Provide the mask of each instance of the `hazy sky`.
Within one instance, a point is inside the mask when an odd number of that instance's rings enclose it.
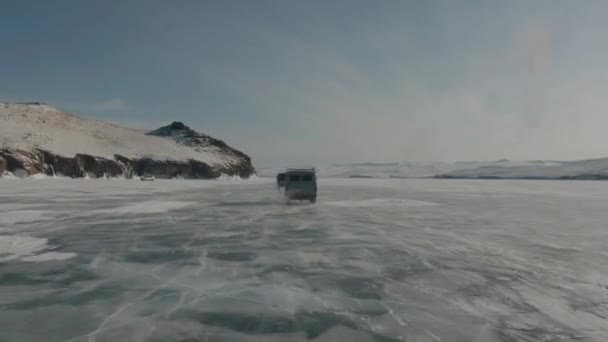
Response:
[[[40,100],[77,114],[141,128],[153,128],[178,119],[196,129],[222,139],[252,155],[256,165],[315,164],[356,161],[522,159],[572,159],[608,156],[608,1],[574,0],[497,1],[317,0],[170,1],[156,0],[50,1],[0,0],[0,100]]]

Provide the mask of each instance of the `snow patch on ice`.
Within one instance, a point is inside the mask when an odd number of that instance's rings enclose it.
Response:
[[[247,178],[243,178],[237,175],[232,175],[222,174],[217,178],[214,180],[219,181],[234,182],[232,181],[240,182],[244,182],[253,181],[258,179],[257,176],[253,175],[251,177]]]
[[[170,211],[179,209],[187,207],[197,203],[196,202],[180,201],[147,201],[138,203],[125,206],[112,208],[95,210],[90,213],[115,214],[131,214],[154,213],[165,213]]]
[[[0,177],[0,179],[9,180],[13,180],[20,179],[11,172],[7,171],[5,171],[5,173],[4,171]]]
[[[5,225],[11,225],[19,223],[23,223],[41,221],[51,219],[53,218],[48,215],[52,212],[51,211],[45,210],[16,210],[14,211],[2,212],[0,216],[0,226]],[[0,206],[0,211],[2,208]]]
[[[11,203],[0,203],[0,212],[4,212],[18,210],[23,210],[27,208],[39,207],[39,205],[31,204]]]
[[[28,177],[30,179],[36,180],[49,179],[59,178],[58,176],[48,175],[41,173],[36,173],[38,174],[33,174]]]
[[[20,260],[28,262],[32,262],[53,261],[63,261],[74,257],[78,254],[74,253],[49,252],[45,253],[22,257]]]
[[[18,261],[35,262],[55,260],[66,260],[75,256],[75,253],[65,253],[49,251],[48,253],[44,251],[50,247],[48,244],[48,239],[44,238],[39,238],[28,236],[0,236],[0,262],[13,261]]]
[[[335,201],[325,202],[326,205],[342,207],[409,207],[430,206],[434,206],[439,204],[437,203],[416,200],[395,198],[372,198],[374,199],[359,200],[355,200]]]
[[[44,238],[36,238],[28,236],[0,236],[0,260],[10,260],[10,258],[15,258],[37,252],[45,248],[47,245],[48,240]]]
[[[242,179],[242,178],[236,175],[233,176],[225,174],[221,174],[216,180],[221,181],[241,181]]]
[[[608,327],[604,318],[595,314],[582,310],[576,310],[570,305],[566,299],[560,298],[559,293],[550,293],[553,291],[547,291],[535,289],[527,287],[521,287],[519,292],[525,300],[532,305],[542,313],[551,319],[574,330],[583,331],[593,335],[597,341],[603,340],[604,341],[608,340]]]

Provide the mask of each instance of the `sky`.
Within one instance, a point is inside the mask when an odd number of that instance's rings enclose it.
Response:
[[[608,2],[603,0],[478,0],[307,0],[245,0],[215,1],[112,0],[96,1],[64,0],[0,0],[0,101],[41,101],[75,114],[148,130],[176,121],[223,140],[252,156],[255,166],[310,165],[371,161],[439,161],[513,159],[539,159],[568,160],[608,156]]]

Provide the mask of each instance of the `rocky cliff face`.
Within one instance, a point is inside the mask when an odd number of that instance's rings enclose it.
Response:
[[[156,160],[148,158],[129,158],[119,155],[115,155],[114,160],[85,154],[78,154],[73,157],[65,157],[40,149],[24,150],[5,148],[0,150],[0,174],[10,172],[19,177],[24,177],[36,174],[45,174],[51,176],[62,176],[74,178],[88,177],[93,178],[118,177],[131,178],[146,175],[150,175],[159,178],[214,179],[224,174],[246,178],[253,174],[253,168],[250,163],[245,162],[241,165],[236,165],[223,168],[212,167],[206,163],[195,160],[180,161],[170,160]]]
[[[119,177],[130,178],[138,176],[149,175],[159,178],[180,178],[203,179],[216,178],[223,174],[233,176],[248,177],[255,173],[249,157],[243,153],[229,146],[224,142],[194,131],[182,123],[176,122],[148,133],[130,129],[99,121],[82,119],[39,103],[12,104],[0,103],[0,156],[0,175],[8,171],[20,177],[36,174],[56,175],[76,178],[81,177]]]

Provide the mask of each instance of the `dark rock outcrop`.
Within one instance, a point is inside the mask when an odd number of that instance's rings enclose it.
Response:
[[[29,175],[41,173],[44,173],[44,154],[35,151],[15,150],[10,150],[6,149],[4,150],[0,150],[0,155],[6,162],[5,170],[13,173],[17,175],[21,175],[25,174]]]
[[[205,163],[197,160],[178,161],[166,160],[156,160],[148,158],[128,158],[117,154],[113,160],[84,154],[78,154],[71,158],[60,156],[44,150],[37,149],[33,151],[28,151],[16,149],[0,149],[0,174],[6,171],[11,172],[18,176],[26,176],[36,174],[45,174],[51,176],[62,176],[74,178],[87,177],[95,178],[114,177],[131,178],[135,176],[151,175],[160,178],[212,179],[224,174],[249,176],[245,170],[233,169],[223,169],[213,168]]]
[[[233,157],[241,162],[227,166],[220,173],[231,175],[237,175],[241,177],[248,177],[256,172],[252,165],[250,157],[240,151],[229,146],[223,141],[195,131],[181,122],[173,122],[171,124],[146,133],[147,135],[151,135],[168,138],[174,140],[177,144],[191,147],[196,150],[204,151],[209,149],[213,149],[224,155]],[[206,169],[210,167],[204,163],[197,162],[192,160],[188,162],[192,167],[192,174],[208,174],[210,170]]]
[[[123,176],[123,171],[117,161],[99,157],[95,157],[90,155],[84,154],[77,154],[74,158],[75,162],[78,164],[78,168],[83,171],[86,176],[97,178],[106,177],[116,177]]]
[[[75,158],[69,158],[53,154],[49,152],[40,150],[43,156],[44,173],[48,175],[65,175],[71,177],[84,177],[85,175],[83,171]]]
[[[160,161],[148,158],[131,160],[131,166],[137,175],[153,175],[158,178],[183,178],[202,179],[217,178],[224,172],[215,169],[203,162],[195,160],[179,161]]]
[[[0,175],[7,171],[6,166],[6,161],[3,156],[0,156]]]

